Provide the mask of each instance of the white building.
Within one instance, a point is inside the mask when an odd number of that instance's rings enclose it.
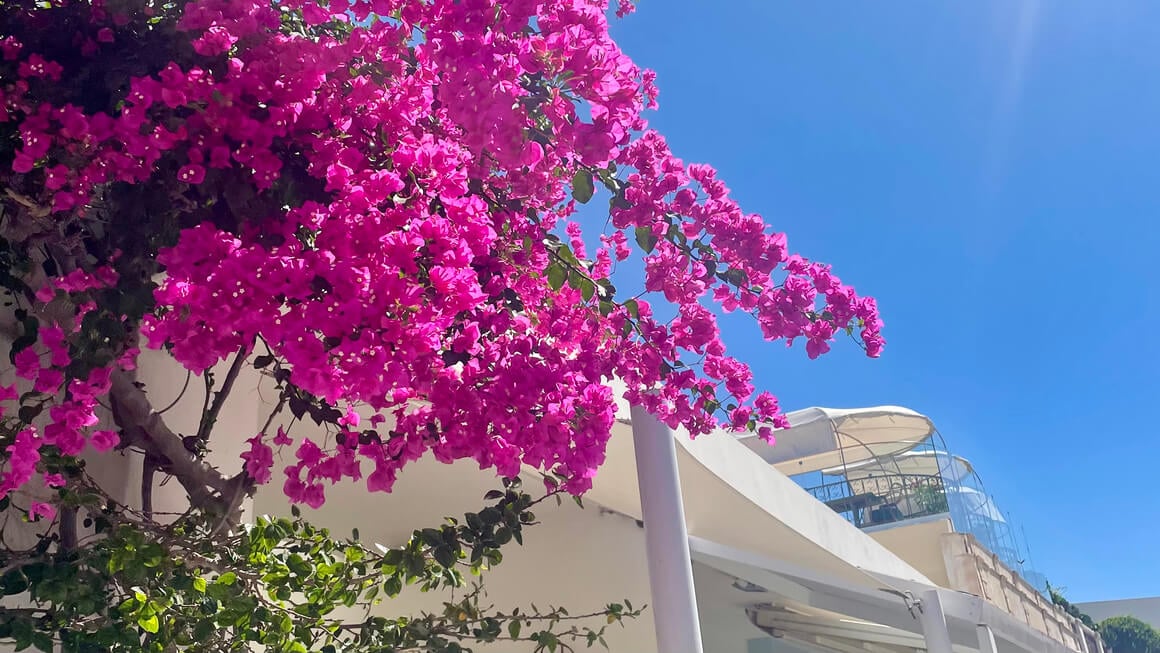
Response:
[[[917,495],[897,498],[885,490],[869,491],[879,459],[892,454],[911,473],[927,464],[914,451],[934,433],[929,419],[906,409],[884,408],[853,411],[804,410],[794,415],[798,427],[779,433],[776,447],[723,432],[691,440],[663,429],[645,415],[634,425],[625,406],[609,444],[607,459],[581,509],[569,502],[536,510],[541,523],[527,531],[524,546],[509,545],[503,563],[485,576],[489,601],[499,608],[562,603],[573,612],[596,609],[625,598],[651,607],[645,616],[607,634],[613,653],[658,652],[657,631],[678,637],[664,652],[761,653],[773,652],[940,653],[1103,653],[1099,638],[1050,604],[1033,587],[970,534],[955,532],[951,515]],[[484,492],[496,488],[496,477],[469,461],[444,466],[426,458],[405,470],[392,494],[368,494],[364,487],[347,484],[329,490],[327,506],[307,518],[342,534],[357,526],[364,540],[400,545],[414,529],[438,525],[444,517],[480,509]],[[220,416],[218,430],[233,434],[214,445],[214,460],[233,471],[244,439],[261,427],[275,396],[252,369],[244,372]],[[141,484],[140,465],[131,455],[94,457],[88,470],[110,491],[121,485],[131,506]],[[179,392],[171,362],[151,351],[142,359],[141,374],[156,405],[167,405]],[[786,470],[826,472],[842,466],[847,495],[827,505],[787,476]],[[408,590],[382,606],[384,614],[406,614],[439,607],[445,596]],[[191,393],[167,411],[165,420],[180,433],[196,428],[202,400]],[[284,514],[290,509],[276,482],[255,496],[253,513]],[[175,483],[162,487],[157,478],[152,499],[158,511],[181,509],[184,497]],[[642,458],[654,524],[644,522],[633,433],[649,456]],[[691,569],[697,619],[675,619],[694,601],[683,602]],[[665,470],[678,472],[680,492],[663,492]],[[519,651],[512,645],[498,645],[482,650]],[[530,484],[540,482],[535,470],[525,471]],[[854,456],[858,448],[872,456]]]
[[[554,603],[582,612],[625,598],[657,607],[650,590],[650,551],[666,608],[656,609],[606,637],[613,653],[658,651],[654,617],[660,630],[691,638],[698,629],[671,616],[680,610],[681,551],[668,543],[647,545],[634,438],[666,433],[673,439],[687,534],[677,530],[676,544],[688,545],[702,647],[680,650],[720,653],[810,652],[879,653],[1054,652],[1103,653],[1099,637],[1059,610],[968,533],[955,533],[948,510],[863,531],[789,478],[783,469],[798,466],[821,470],[852,461],[851,442],[877,455],[912,451],[935,433],[929,419],[912,411],[890,407],[857,411],[803,411],[794,415],[800,426],[778,434],[777,447],[722,432],[695,439],[666,431],[649,418],[635,430],[627,407],[623,407],[603,465],[581,509],[569,503],[536,511],[543,523],[527,531],[523,548],[512,548],[486,578],[489,600],[499,608]],[[364,539],[399,545],[417,528],[436,525],[442,518],[481,508],[481,495],[497,485],[493,474],[468,461],[446,466],[426,459],[406,470],[391,495],[368,495],[362,487],[344,486],[330,491],[327,505],[310,519],[344,533],[357,526]],[[441,597],[414,592],[384,605],[384,612],[397,614],[440,606]],[[283,513],[288,509],[277,487],[259,493],[254,506],[257,513]],[[663,469],[664,446],[646,445],[652,462],[645,488],[655,492],[658,463]],[[672,533],[671,513],[652,527]],[[526,470],[528,483],[540,483],[535,470]],[[519,650],[507,644],[486,650]]]

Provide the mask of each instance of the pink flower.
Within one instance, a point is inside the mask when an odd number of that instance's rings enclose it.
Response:
[[[288,0],[284,3],[191,0],[176,12],[156,12],[157,30],[180,32],[169,47],[192,42],[194,53],[158,52],[141,69],[160,72],[130,78],[112,114],[63,102],[77,94],[89,56],[151,57],[127,38],[137,17],[95,5],[92,24],[72,40],[82,57],[53,62],[25,45],[42,9],[0,41],[0,52],[17,74],[0,91],[0,119],[16,137],[9,176],[36,202],[85,227],[94,202],[121,201],[104,191],[113,183],[140,190],[176,170],[175,197],[154,198],[174,208],[181,229],[145,268],[164,271],[151,295],[119,295],[141,281],[117,277],[116,269],[139,271],[138,262],[110,257],[39,282],[35,309],[65,293],[76,304],[67,324],[88,325],[105,312],[139,326],[145,342],[199,374],[262,338],[297,388],[336,407],[342,441],[299,441],[283,490],[294,502],[322,506],[328,484],[367,476],[367,490],[388,492],[409,464],[428,454],[442,462],[469,459],[500,474],[516,474],[525,465],[563,474],[567,491],[585,492],[602,462],[617,408],[607,379],[620,379],[627,398],[696,436],[722,427],[753,428],[764,438],[786,422],[772,394],[755,394],[753,371],[726,350],[715,309],[750,312],[767,341],[804,340],[810,358],[826,352],[841,331],[854,332],[872,358],[885,346],[877,305],[840,280],[829,266],[791,254],[786,236],[737,204],[713,167],[681,161],[643,115],[656,99],[655,74],[635,66],[610,36],[604,2],[440,2]],[[36,479],[41,445],[73,453],[116,448],[117,432],[98,429],[95,410],[109,390],[112,371],[134,369],[139,352],[121,341],[98,346],[113,361],[84,378],[64,378],[92,334],[74,334],[43,320],[38,341],[15,356],[17,372],[47,400],[42,438],[27,428],[8,446],[0,494]],[[616,190],[598,248],[588,219],[568,199],[576,174],[595,174]],[[295,444],[282,428],[250,439],[243,458],[246,472],[263,483],[271,478],[273,448]],[[350,30],[306,39],[283,23],[283,11],[299,11],[309,25],[348,20]],[[636,252],[644,272],[644,287],[613,290],[603,281]],[[370,422],[384,440],[360,437],[356,406],[374,409]],[[229,193],[206,184],[207,175],[230,182]],[[372,10],[393,20],[368,21]]]
[[[32,388],[38,392],[47,393],[55,393],[60,387],[64,380],[64,375],[62,371],[52,368],[41,369]]]
[[[92,433],[89,440],[92,447],[98,451],[103,452],[110,450],[119,444],[120,438],[116,432],[109,430],[97,430]]]
[[[46,487],[55,488],[64,487],[67,482],[61,474],[53,473],[43,475],[43,480]]]
[[[11,61],[16,59],[21,51],[23,46],[15,36],[8,36],[0,40],[0,53],[4,60]]]
[[[213,56],[227,52],[239,40],[229,32],[226,28],[219,26],[215,26],[210,28],[199,38],[193,41],[193,45],[195,52],[204,56]]]
[[[36,163],[36,159],[24,150],[18,150],[14,157],[12,165],[12,171],[19,173],[27,173],[34,169]]]
[[[29,514],[30,521],[38,521],[39,517],[45,520],[50,520],[54,519],[56,515],[56,511],[55,507],[49,504],[34,501],[30,503]]]
[[[21,487],[33,477],[36,465],[40,460],[39,450],[41,443],[36,437],[36,433],[34,427],[27,427],[18,433],[13,443],[6,448],[8,455],[8,470],[0,484],[0,495],[6,494],[12,490]]]
[[[356,412],[353,407],[348,407],[343,417],[339,418],[338,423],[349,428],[356,428],[359,426],[361,419],[357,412]]]
[[[273,464],[273,453],[271,448],[262,441],[261,433],[246,441],[251,445],[249,450],[241,454],[241,458],[245,461],[244,469],[255,482],[260,485],[268,482],[271,477],[271,468]]]
[[[44,183],[45,187],[51,190],[57,190],[64,186],[68,181],[69,169],[62,165],[56,165],[45,169],[45,179]]]
[[[279,426],[276,434],[272,441],[273,444],[277,446],[287,446],[293,443],[293,441],[284,430],[282,426]]]
[[[38,54],[32,54],[26,61],[21,63],[18,69],[18,74],[22,77],[46,78],[55,81],[59,81],[63,71],[63,67],[58,63],[51,61],[45,59]]]
[[[185,183],[194,184],[199,184],[203,182],[205,177],[205,168],[200,165],[194,164],[189,164],[182,167],[178,172],[178,179]]]
[[[41,368],[39,356],[33,348],[29,347],[19,351],[14,357],[16,374],[23,378],[32,380],[38,377]]]

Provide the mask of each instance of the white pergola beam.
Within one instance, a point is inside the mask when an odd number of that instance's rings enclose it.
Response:
[[[922,594],[920,608],[920,620],[928,653],[954,653],[948,627],[937,590],[930,590]]]
[[[989,626],[980,623],[977,627],[977,631],[979,642],[979,649],[980,653],[998,653],[998,651],[994,635]]]
[[[929,637],[924,648],[933,653],[949,653],[951,641],[957,649],[978,650],[977,625],[986,624],[997,642],[1001,641],[1005,651],[1009,646],[1026,653],[1075,653],[979,597],[893,577],[867,573],[867,585],[856,585],[847,580],[834,578],[823,573],[801,568],[782,560],[776,560],[698,538],[689,538],[690,547],[699,562],[715,568],[723,558],[741,566],[738,575],[745,578],[744,567],[776,574],[810,590],[809,606]],[[924,621],[914,618],[903,595],[922,600]],[[937,605],[937,617],[931,615],[929,608]]]
[[[658,650],[667,653],[702,653],[702,643],[691,562],[688,535],[683,506],[675,444],[675,433],[645,409],[634,405],[631,409],[632,427],[652,602],[651,608],[657,639]]]

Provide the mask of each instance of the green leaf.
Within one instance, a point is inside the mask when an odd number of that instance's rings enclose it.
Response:
[[[29,583],[27,579],[20,569],[14,569],[5,573],[0,579],[0,587],[5,595],[12,595],[19,594],[28,589]]]
[[[629,202],[625,196],[624,187],[618,189],[616,193],[609,199],[609,210],[610,212],[617,209],[627,209],[633,206],[631,202]]]
[[[742,270],[738,268],[731,268],[718,274],[718,277],[730,284],[738,287],[742,287],[746,285],[748,281],[748,275]]]
[[[227,572],[219,576],[215,583],[219,585],[230,586],[236,582],[237,578],[236,574],[233,572]]]
[[[634,299],[629,299],[622,304],[631,319],[639,319],[639,303]]]
[[[563,266],[558,263],[553,263],[547,268],[546,273],[549,284],[552,290],[559,290],[564,284],[568,277],[567,272]]]
[[[556,255],[564,262],[577,267],[581,265],[580,261],[568,246],[564,245],[561,242],[555,249]]]
[[[207,587],[207,583],[205,579],[201,577],[195,577],[192,582],[193,587],[196,591],[201,593],[205,593]]]
[[[437,562],[445,568],[449,568],[453,567],[458,558],[454,551],[448,547],[444,546],[434,548],[433,552],[433,556]]]
[[[645,253],[651,253],[654,249],[657,242],[657,238],[650,227],[644,226],[638,226],[635,230],[635,239],[637,243]]]
[[[576,283],[584,301],[589,301],[594,295],[596,290],[596,286],[591,279],[585,276],[578,274],[571,275],[576,279]]]
[[[508,632],[510,636],[513,640],[518,639],[520,634],[521,628],[521,621],[514,619],[508,624]]]
[[[581,203],[586,203],[593,197],[594,191],[593,179],[591,173],[586,170],[578,170],[573,177],[572,182],[572,195],[575,200]]]
[[[196,640],[204,640],[210,636],[217,628],[212,619],[203,619],[198,621],[194,629],[193,635]]]
[[[31,404],[21,406],[18,411],[18,416],[22,423],[31,424],[36,417],[42,412],[44,405],[43,403],[39,404]]]
[[[494,538],[497,545],[501,546],[512,540],[512,531],[506,526],[501,526],[496,529]]]
[[[154,614],[144,618],[139,618],[137,622],[139,627],[149,633],[157,633],[159,629],[159,621],[156,615]]]
[[[489,507],[478,513],[483,523],[489,525],[498,524],[502,519],[502,513],[494,507]]]

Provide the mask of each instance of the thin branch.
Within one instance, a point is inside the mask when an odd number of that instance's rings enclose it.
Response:
[[[153,503],[152,496],[154,475],[156,470],[156,465],[149,455],[143,456],[142,471],[142,476],[140,488],[142,507],[142,513],[145,520],[149,521],[153,521]]]
[[[226,375],[220,390],[214,396],[213,402],[209,409],[203,413],[202,420],[197,433],[197,439],[202,442],[206,442],[221,410],[230,393],[248,354],[248,347],[243,346],[238,352]]]
[[[281,412],[287,401],[287,392],[282,392],[278,402],[259,431],[259,433],[265,434],[267,432],[276,416]]]
[[[63,506],[60,511],[60,523],[59,527],[60,543],[61,550],[68,551],[76,548],[78,539],[76,522],[77,518],[77,511],[75,507],[69,506]]]
[[[182,388],[174,400],[170,404],[158,411],[158,414],[164,414],[170,410],[179,403],[184,396],[188,388],[192,375],[192,371],[187,369],[187,375]]]

